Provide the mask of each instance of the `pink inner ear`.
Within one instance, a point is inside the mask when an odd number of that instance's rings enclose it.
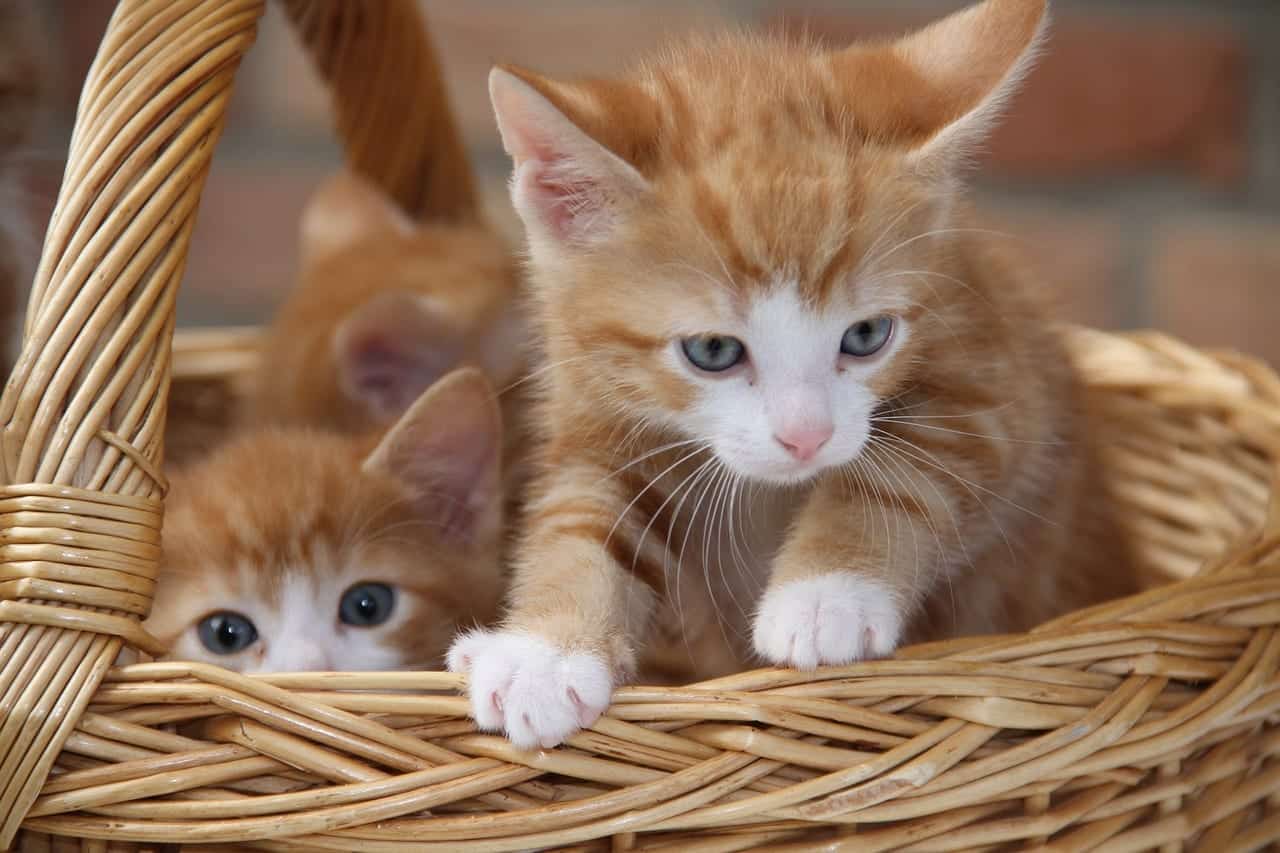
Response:
[[[460,342],[412,296],[394,293],[377,298],[351,316],[334,334],[334,354],[340,387],[349,398],[368,407],[377,418],[384,419],[399,416],[435,381],[457,364],[461,356]]]
[[[600,184],[583,174],[575,174],[572,161],[567,158],[529,159],[520,165],[517,175],[517,190],[534,209],[538,218],[553,237],[564,241],[581,236],[589,229],[592,219],[602,213],[603,203]]]
[[[501,446],[501,422],[487,383],[473,379],[460,382],[456,372],[446,377],[420,398],[391,430],[375,457],[381,467],[412,488],[421,518],[439,527],[441,532],[457,540],[486,535],[500,501],[499,475]]]
[[[369,405],[381,416],[389,417],[405,410],[422,391],[447,370],[455,359],[451,354],[393,339],[372,336],[351,343],[343,376],[347,392]]]

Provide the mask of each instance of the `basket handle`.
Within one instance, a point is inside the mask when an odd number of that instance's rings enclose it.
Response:
[[[375,4],[345,0],[281,0],[283,6],[319,74],[325,79],[331,92],[337,135],[341,138],[349,167],[381,186],[410,216],[423,221],[474,221],[481,215],[472,170],[454,115],[425,20],[416,0],[379,0]]]
[[[149,611],[158,561],[164,480],[162,464],[175,301],[201,194],[240,61],[253,42],[265,0],[121,0],[116,7],[80,98],[66,169],[31,292],[21,354],[0,398],[0,742],[0,848],[9,846],[65,742],[123,644],[155,650],[139,623]],[[282,0],[314,60],[334,88],[338,126],[353,166],[372,177],[420,217],[473,216],[477,207],[466,155],[450,115],[434,57],[413,0],[355,3],[338,0]],[[402,93],[414,103],[382,102],[383,93]]]
[[[152,644],[138,623],[150,607],[157,563],[164,478],[160,470],[175,300],[198,204],[239,62],[254,38],[264,0],[122,0],[116,8],[82,93],[66,169],[30,297],[22,351],[0,399],[0,528],[6,540],[0,554],[0,846],[7,846],[102,678],[125,642],[147,648]]]

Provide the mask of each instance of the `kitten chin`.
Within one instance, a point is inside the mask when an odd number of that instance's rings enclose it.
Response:
[[[145,627],[170,648],[170,658],[199,660],[243,671],[410,669],[438,666],[450,638],[460,628],[486,623],[494,616],[504,580],[501,563],[504,545],[501,419],[491,386],[477,369],[462,369],[449,374],[424,393],[388,431],[358,437],[297,428],[265,428],[244,433],[200,462],[174,474],[167,504],[156,598]]]
[[[650,667],[687,681],[762,662],[805,669],[891,654],[900,642],[969,633],[1023,630],[1053,615],[1136,589],[1135,572],[1102,482],[1092,425],[1040,283],[1013,264],[960,200],[962,168],[1031,64],[1047,21],[1045,0],[987,0],[904,38],[834,48],[738,34],[688,39],[622,77],[565,81],[510,66],[493,70],[489,86],[505,149],[515,162],[511,197],[527,231],[535,323],[547,349],[539,422],[546,435],[503,627],[460,640],[449,663],[468,674],[473,716],[524,746],[556,743],[600,713],[602,690]],[[804,476],[808,481],[788,488],[765,482]]]

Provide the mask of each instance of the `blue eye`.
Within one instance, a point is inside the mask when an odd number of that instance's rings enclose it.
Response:
[[[841,352],[851,356],[862,358],[871,356],[884,347],[891,337],[894,327],[893,317],[881,316],[853,324],[844,333],[841,343]]]
[[[722,372],[738,364],[745,356],[745,347],[742,342],[733,337],[717,335],[701,335],[682,339],[681,344],[682,349],[689,362],[699,369],[708,372]]]
[[[370,627],[382,624],[390,618],[395,602],[395,591],[390,587],[380,583],[366,582],[353,585],[343,595],[340,603],[339,614],[342,623],[357,627]]]
[[[224,655],[232,654],[243,650],[258,640],[258,634],[254,625],[248,618],[238,613],[229,611],[221,611],[205,617],[197,626],[198,636],[204,647],[215,654]]]

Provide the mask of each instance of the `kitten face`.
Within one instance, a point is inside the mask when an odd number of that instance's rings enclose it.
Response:
[[[631,414],[666,425],[687,440],[706,442],[729,470],[750,480],[782,484],[806,481],[829,469],[855,464],[872,433],[871,417],[879,404],[905,388],[920,340],[946,335],[955,320],[938,313],[939,276],[928,271],[930,245],[916,238],[938,220],[938,204],[910,174],[874,174],[856,159],[831,165],[829,175],[809,181],[794,180],[781,192],[782,181],[738,182],[714,168],[696,176],[668,175],[655,195],[630,209],[620,225],[588,251],[544,248],[544,258],[557,278],[547,289],[544,320],[563,334],[553,337],[551,360],[568,360],[591,350],[591,360],[567,362],[564,367],[606,399],[621,399]],[[619,269],[637,270],[635,280],[612,289],[610,302],[595,297]],[[704,211],[710,206],[724,211],[732,224],[726,227]],[[836,201],[843,186],[858,206]]]
[[[462,369],[433,385],[382,438],[353,438],[302,430],[251,431],[174,477],[163,532],[163,561],[148,629],[170,648],[172,658],[203,661],[242,671],[367,670],[433,667],[458,628],[491,619],[501,592],[502,500],[500,481],[501,424],[491,388],[477,369]]]
[[[715,336],[726,335],[741,352],[737,362],[724,370],[710,370],[690,358],[689,347],[705,349],[707,337],[694,333],[678,336],[667,349],[668,370],[683,373],[696,390],[689,406],[674,417],[688,435],[706,437],[719,459],[732,471],[747,478],[782,483],[804,480],[827,468],[855,461],[870,435],[871,416],[880,398],[873,381],[911,334],[906,318],[855,304],[817,307],[804,304],[797,296],[795,282],[781,282],[750,302],[745,318],[719,321]]]
[[[916,365],[950,348],[950,358],[963,357],[970,294],[942,260],[955,243],[946,237],[956,196],[955,164],[971,139],[979,138],[1002,91],[970,85],[977,70],[914,40],[821,53],[808,46],[735,36],[688,45],[670,64],[652,63],[622,81],[556,81],[522,70],[495,70],[490,88],[506,148],[516,162],[512,198],[526,225],[542,328],[564,398],[577,394],[609,402],[635,420],[663,425],[690,442],[706,442],[729,470],[749,479],[778,483],[802,482],[834,467],[854,465],[873,433],[872,416],[880,404],[909,388]],[[1020,72],[1006,63],[992,66],[990,84],[1004,86]],[[1018,19],[1028,30],[1016,47],[1021,52],[1040,21],[1034,8]]]
[[[202,661],[245,672],[334,671],[381,670],[429,666],[434,660],[431,650],[447,640],[445,627],[456,624],[455,606],[429,578],[442,574],[443,566],[430,566],[431,559],[409,553],[407,549],[376,548],[378,533],[374,530],[369,545],[353,548],[313,545],[312,551],[293,564],[265,566],[244,562],[229,571],[213,572],[187,589],[186,625],[171,643],[171,658]],[[350,618],[361,611],[374,618]]]

